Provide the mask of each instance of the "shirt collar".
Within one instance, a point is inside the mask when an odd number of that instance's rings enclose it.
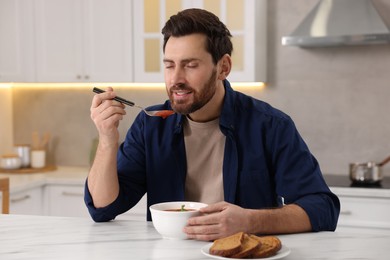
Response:
[[[225,128],[229,129],[234,130],[235,114],[235,99],[236,94],[235,92],[232,88],[229,81],[225,79],[223,83],[225,88],[225,95],[223,103],[223,105],[220,117],[220,125]]]

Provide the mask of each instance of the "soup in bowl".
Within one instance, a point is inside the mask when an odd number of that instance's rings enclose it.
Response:
[[[199,209],[207,206],[207,204],[197,202],[183,201],[176,201],[174,202],[167,202],[155,204],[149,207],[151,213],[153,224],[155,228],[164,238],[173,239],[187,239],[187,235],[183,232],[183,228],[187,225],[187,221],[190,217],[202,215],[200,214]]]

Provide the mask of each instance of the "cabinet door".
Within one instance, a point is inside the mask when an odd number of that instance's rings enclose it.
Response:
[[[33,48],[33,6],[31,1],[27,0],[0,0],[0,38],[0,82],[27,81],[34,81]]]
[[[381,228],[390,228],[390,198],[371,198],[359,197],[339,196],[341,204],[341,209],[338,226],[343,226],[368,227]]]
[[[82,21],[83,0],[35,0],[36,57],[37,77],[38,82],[80,81],[84,79],[83,62],[83,37],[84,25]]]
[[[114,1],[106,0],[87,0],[87,3],[84,14],[85,24],[84,46],[85,70],[84,74],[89,81],[110,82],[128,82],[132,81],[132,40],[131,36],[132,32],[131,21],[131,0],[118,0]]]
[[[41,82],[127,82],[132,80],[131,57],[132,50],[131,35],[131,0],[120,0],[116,1],[102,0],[36,0],[35,11],[36,15],[37,59],[37,80]]]
[[[31,189],[20,192],[14,193],[11,192],[10,197],[10,214],[15,214],[38,215],[43,215],[43,202],[42,191],[41,186],[37,188]]]
[[[45,187],[46,207],[46,215],[53,216],[78,217],[90,217],[86,206],[84,203],[84,185],[52,185],[52,184]]]
[[[190,7],[203,8],[212,12],[218,16],[222,22],[226,24],[233,36],[232,38],[234,49],[232,54],[233,66],[232,71],[228,78],[229,80],[238,82],[251,81],[265,81],[266,47],[266,0],[245,0],[241,1],[223,0],[202,0],[194,1],[188,0],[166,1],[160,0],[157,5],[155,0],[134,0],[134,24],[138,24],[134,28],[134,45],[135,49],[134,56],[135,63],[134,68],[134,78],[136,82],[160,82],[164,81],[163,68],[163,55],[162,51],[163,39],[161,32],[162,28],[171,15],[175,14],[179,11]]]

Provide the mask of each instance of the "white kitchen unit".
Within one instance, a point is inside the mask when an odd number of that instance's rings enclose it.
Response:
[[[33,188],[29,188],[25,190],[18,192],[14,192],[10,191],[10,213],[13,214],[39,215],[43,215],[43,195],[41,187],[37,187]]]
[[[132,10],[131,0],[106,1],[102,0],[1,0],[0,5],[0,34],[3,38],[0,42],[0,82],[131,82],[133,78],[132,61]]]
[[[114,1],[96,0],[34,0],[36,47],[37,82],[128,82],[132,81],[131,0],[118,0]]]
[[[44,187],[45,198],[45,202],[44,204],[46,208],[44,215],[53,216],[83,217],[87,217],[90,218],[90,216],[84,202],[84,185],[66,184],[49,184]],[[146,195],[137,205],[127,212],[117,217],[117,219],[137,220],[146,221]]]
[[[63,210],[60,215],[67,216],[69,208],[76,212],[80,212],[76,208],[83,204],[83,197],[81,197],[80,201],[71,201],[72,205],[68,205],[69,200],[67,195],[83,194],[83,187],[88,171],[88,169],[80,167],[58,167],[57,170],[49,172],[23,173],[0,173],[0,177],[8,177],[10,181],[10,214],[43,215],[47,215],[52,212],[58,212],[57,207],[59,203]],[[54,203],[50,204],[56,196],[59,198],[58,203]],[[53,205],[53,209],[49,207]],[[72,187],[78,187],[76,189]]]
[[[84,203],[84,185],[49,184],[44,188],[46,201],[45,205],[46,209],[44,215],[55,216],[80,217],[89,217],[88,211]]]
[[[331,189],[340,199],[341,207],[338,225],[340,227],[383,228],[390,229],[390,178],[386,177],[379,183],[370,184],[352,183],[348,175],[344,174],[337,175],[333,174],[325,174],[324,177]]]
[[[245,0],[241,1],[221,0],[180,0],[176,1],[132,0],[118,0],[114,1],[98,0],[1,0],[0,4],[0,33],[8,40],[0,42],[0,82],[146,82],[161,82],[165,79],[163,75],[162,38],[161,29],[170,16],[185,8],[196,7],[208,9],[218,15],[227,25],[233,36],[232,40],[234,45],[232,71],[229,77],[230,81],[239,82],[266,81],[266,0]]]
[[[354,227],[383,228],[390,229],[390,189],[357,188],[331,187],[333,192],[338,195],[341,204],[341,208],[338,226]]]
[[[194,7],[207,9],[214,13],[226,24],[233,36],[232,41],[233,41],[234,49],[232,57],[233,61],[233,68],[229,78],[230,81],[240,82],[247,81],[266,81],[266,23],[267,17],[266,6],[266,0],[252,0],[234,1],[222,0],[218,1],[212,0],[189,0],[169,1],[161,0],[157,2],[152,0],[135,0],[133,9],[134,25],[134,47],[135,50],[134,55],[135,62],[134,67],[134,82],[160,82],[164,80],[163,69],[163,54],[162,50],[163,40],[161,30],[167,20],[172,15],[183,9]]]
[[[0,82],[4,82],[19,81],[23,82],[35,80],[33,61],[33,24],[31,21],[33,9],[33,3],[29,0],[0,0],[0,34],[1,38],[0,43]]]
[[[89,218],[89,214],[84,203],[84,185],[88,172],[88,168],[78,167],[59,167],[56,171],[44,173],[26,174],[0,174],[0,177],[10,177],[10,214],[17,214],[44,215],[57,216],[68,216],[85,217]],[[330,185],[331,190],[338,196],[341,202],[341,210],[338,227],[382,228],[390,229],[390,178],[383,181],[385,187],[377,188],[361,188]],[[117,219],[121,219],[146,220],[146,211],[147,203],[145,195],[138,204],[127,212],[117,217]]]
[[[41,173],[19,174],[9,174],[1,173],[0,177],[10,177],[10,214],[61,216],[70,217],[85,217],[90,218],[87,208],[84,203],[84,186],[88,172],[88,168],[78,167],[59,167],[56,171]],[[146,194],[138,204],[127,212],[117,217],[117,219],[137,220],[146,221]]]

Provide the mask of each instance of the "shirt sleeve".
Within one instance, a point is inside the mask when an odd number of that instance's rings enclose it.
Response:
[[[336,229],[340,208],[340,203],[338,197],[330,191],[322,175],[319,164],[298,132],[292,120],[288,118],[279,121],[275,131],[275,135],[271,142],[271,146],[273,150],[273,163],[275,169],[276,190],[279,196],[283,197],[286,204],[294,203],[303,208],[308,215],[312,226],[313,231],[333,231]]]
[[[117,198],[114,202],[105,207],[101,208],[96,208],[94,205],[93,200],[88,188],[88,184],[86,180],[85,186],[84,197],[84,201],[92,218],[95,222],[106,222],[115,219],[115,218],[119,213],[117,213],[123,211],[123,203],[122,205],[120,199]]]

